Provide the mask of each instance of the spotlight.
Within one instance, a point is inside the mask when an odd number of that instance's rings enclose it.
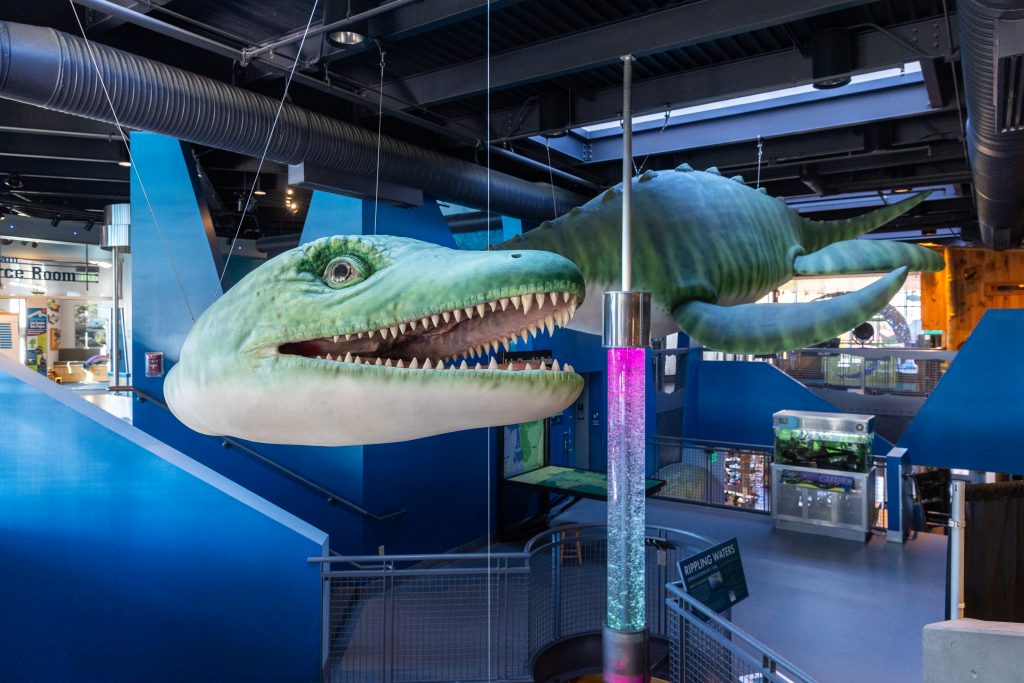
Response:
[[[120,146],[119,149],[119,158],[117,162],[118,166],[126,168],[130,168],[132,164],[130,155],[129,150],[126,146]]]
[[[294,191],[293,192],[293,188],[289,187],[286,189],[286,193],[288,196],[292,196]]]
[[[38,244],[37,242],[33,242],[32,241],[31,246],[33,249],[37,249],[39,245]]]
[[[902,194],[911,192],[911,188],[907,187],[897,187],[892,189],[892,194]]]
[[[367,9],[367,2],[363,0],[325,0],[324,4],[323,23],[327,25],[359,14]],[[326,34],[326,39],[328,43],[336,47],[344,49],[363,43],[366,39],[367,25],[365,21],[348,24]]]
[[[257,175],[255,187],[253,193],[256,196],[263,196],[268,195],[266,191],[262,190],[261,185],[260,177]]]
[[[17,174],[12,174],[7,176],[4,180],[4,185],[10,189],[21,189],[24,185],[20,178]]]
[[[811,48],[813,87],[817,89],[829,89],[844,86],[851,81],[850,72],[852,71],[853,55],[852,39],[850,30],[845,28],[830,28],[819,32],[811,38]]]

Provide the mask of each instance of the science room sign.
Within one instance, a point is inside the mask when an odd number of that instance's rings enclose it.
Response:
[[[67,293],[85,294],[87,285],[101,285],[99,267],[78,262],[68,262],[7,257],[0,257],[0,289],[7,290],[14,294],[25,294],[36,293],[56,295]]]

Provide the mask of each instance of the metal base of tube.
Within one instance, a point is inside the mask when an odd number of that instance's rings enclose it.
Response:
[[[603,630],[602,650],[603,654],[603,675],[605,683],[646,683],[650,682],[648,658],[648,629],[632,632],[624,632],[605,626]]]

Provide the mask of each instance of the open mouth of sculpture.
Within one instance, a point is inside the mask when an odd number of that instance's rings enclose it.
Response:
[[[573,372],[572,366],[557,363],[512,361],[499,365],[494,357],[487,359],[488,355],[503,348],[507,351],[513,342],[520,339],[526,341],[546,329],[549,333],[568,324],[580,302],[580,295],[571,291],[540,291],[533,293],[494,299],[466,307],[443,310],[418,318],[371,330],[347,331],[318,338],[281,344],[278,348],[279,354],[300,356],[325,362],[413,369],[501,370],[506,371],[545,370],[557,372]]]

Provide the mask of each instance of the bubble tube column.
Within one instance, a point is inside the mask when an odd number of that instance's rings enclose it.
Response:
[[[604,292],[603,343],[607,349],[608,404],[607,619],[603,633],[603,677],[607,683],[642,683],[649,680],[645,604],[645,386],[646,354],[650,333],[650,293],[632,291],[631,252],[632,157],[631,96],[632,55],[624,56],[622,270],[622,291]]]

